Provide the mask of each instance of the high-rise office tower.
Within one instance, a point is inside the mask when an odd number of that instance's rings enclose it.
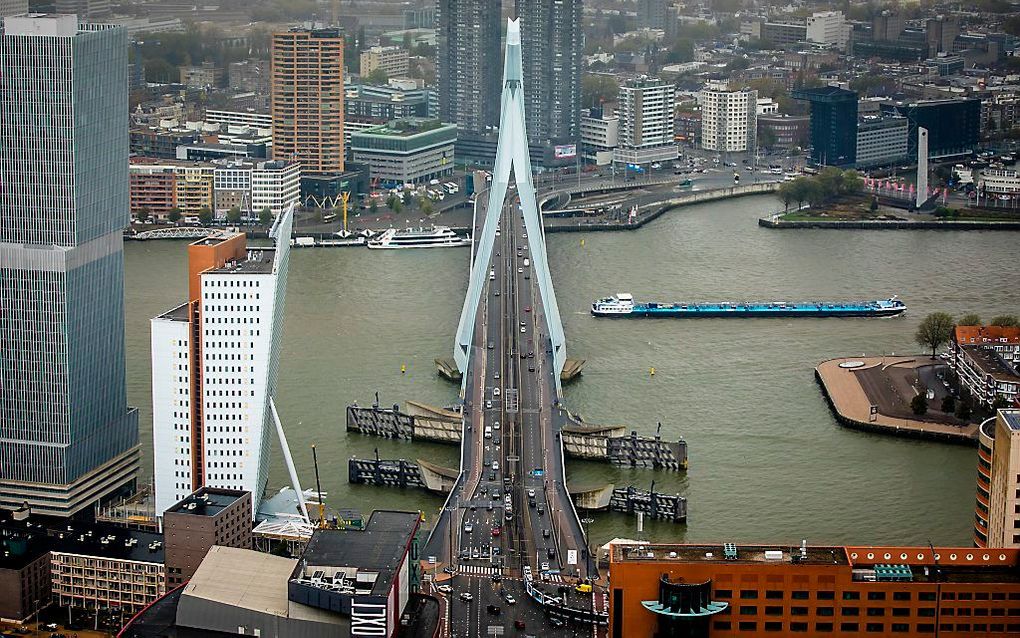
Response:
[[[858,123],[858,96],[856,92],[833,86],[800,89],[792,92],[791,97],[810,102],[811,158],[815,164],[830,166],[853,166],[856,161]]]
[[[527,124],[529,141],[533,144],[574,144],[580,136],[581,98],[581,77],[583,46],[582,19],[582,0],[517,0],[516,9],[521,25]]]
[[[61,516],[74,514],[135,480],[138,467],[138,412],[126,405],[122,228],[129,223],[128,154],[127,37],[123,27],[79,23],[75,15],[5,17],[0,44],[0,207],[5,213],[0,229],[0,507],[17,507],[26,502],[37,512]]]
[[[344,40],[337,28],[317,29],[294,28],[286,32],[273,33],[271,45],[271,108],[273,124],[273,155],[275,159],[300,162],[303,175],[327,175],[341,173],[344,169],[344,102],[343,67]]]
[[[1003,409],[998,411],[996,417],[984,421],[979,429],[978,471],[974,533],[974,543],[976,547],[999,548],[1020,548],[1020,463],[1020,409]]]
[[[252,492],[252,513],[258,508],[265,490],[269,466],[269,448],[274,427],[268,401],[275,394],[288,266],[293,207],[278,217],[271,232],[275,247],[247,247],[244,233],[225,233],[197,241],[188,246],[189,280],[187,302],[151,320],[152,382],[156,509],[158,515],[202,486]]]
[[[501,7],[499,2],[492,0],[439,0],[437,13],[438,29],[437,34],[438,56],[437,78],[439,85],[439,113],[442,121],[457,124],[459,134],[481,134],[498,125],[499,104],[501,91],[499,74],[502,67],[501,46]]]

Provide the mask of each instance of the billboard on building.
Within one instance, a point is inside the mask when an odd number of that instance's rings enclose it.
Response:
[[[573,158],[577,156],[576,144],[569,144],[567,145],[556,145],[554,148],[554,157],[557,159],[562,159]]]

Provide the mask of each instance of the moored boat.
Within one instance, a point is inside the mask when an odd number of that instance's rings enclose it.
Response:
[[[368,240],[367,245],[370,249],[431,248],[468,246],[472,243],[470,236],[459,235],[449,227],[443,226],[436,226],[429,228],[405,229],[388,229],[378,236]]]

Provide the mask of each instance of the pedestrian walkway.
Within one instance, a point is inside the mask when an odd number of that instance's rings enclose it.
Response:
[[[489,576],[500,574],[503,572],[500,568],[496,567],[477,565],[467,565],[463,564],[458,567],[458,574],[468,575]]]

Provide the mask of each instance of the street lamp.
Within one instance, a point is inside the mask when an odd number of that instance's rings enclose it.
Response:
[[[587,517],[582,519],[579,521],[585,525],[585,532],[584,534],[586,546],[586,574],[590,582],[592,579],[591,575],[591,561],[590,557],[591,553],[591,547],[589,537],[589,525],[594,522],[594,518]]]

